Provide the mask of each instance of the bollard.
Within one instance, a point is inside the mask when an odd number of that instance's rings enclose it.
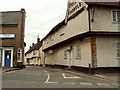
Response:
[[[91,64],[89,64],[89,74],[91,74]]]

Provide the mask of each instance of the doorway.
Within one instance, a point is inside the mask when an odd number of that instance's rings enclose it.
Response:
[[[71,68],[72,62],[72,51],[70,49],[68,52],[68,68]]]
[[[2,49],[0,49],[0,66],[2,66]]]
[[[5,57],[5,67],[10,67],[11,65],[11,50],[5,50],[5,55],[4,53]]]

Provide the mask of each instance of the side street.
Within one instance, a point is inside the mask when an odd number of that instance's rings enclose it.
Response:
[[[93,75],[89,75],[85,73],[81,72],[77,72],[75,71],[62,69],[46,67],[45,67],[27,66],[27,67],[23,69],[10,71],[8,72],[4,72],[2,76],[2,83],[3,83],[2,87],[5,88],[118,88],[118,83],[117,78],[118,78],[117,74],[114,73],[111,78],[110,74],[106,74],[108,75],[103,77],[102,75],[97,76]],[[114,75],[116,76],[113,76]]]
[[[0,11],[0,67],[1,65],[0,72],[1,79],[2,84],[2,88],[112,88],[119,89],[120,81],[120,0],[109,0],[111,1],[103,0],[67,0],[66,5],[61,3],[61,8],[64,6],[64,15],[60,14],[58,18],[57,13],[60,9],[60,8],[57,8],[57,4],[54,3],[54,6],[51,1],[51,8],[55,9],[55,12],[51,14],[47,14],[50,9],[48,3],[43,3],[43,5],[37,5],[39,6],[37,10],[29,9],[24,7],[19,10],[14,11],[10,10],[6,11]],[[58,20],[56,24],[52,24],[52,22],[62,16],[65,16],[60,20]],[[47,12],[42,15],[41,11]],[[49,20],[44,24],[43,21],[45,20]],[[40,9],[44,7],[46,8],[43,10]],[[45,18],[46,13],[48,16]],[[51,17],[55,15],[53,19]],[[34,17],[34,20],[30,19]],[[50,18],[53,21],[49,21]],[[30,14],[29,12],[33,12]],[[37,11],[35,14],[34,12]]]

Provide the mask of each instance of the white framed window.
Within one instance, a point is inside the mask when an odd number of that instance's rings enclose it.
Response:
[[[64,59],[67,59],[67,50],[64,50]]]
[[[116,44],[116,48],[117,54],[117,58],[120,58],[120,41],[117,41]]]
[[[80,45],[76,45],[76,59],[81,58],[81,46]]]
[[[17,62],[22,62],[22,49],[20,48],[18,48],[17,55]]]
[[[112,22],[119,23],[120,23],[120,10],[112,10]]]
[[[36,53],[36,51],[33,51],[33,55],[37,54]]]

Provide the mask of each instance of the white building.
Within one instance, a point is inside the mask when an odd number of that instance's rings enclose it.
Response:
[[[83,2],[68,2],[67,10],[65,19],[57,25],[44,37],[42,41],[43,43],[43,50],[45,54],[45,64],[48,65],[62,66],[83,69],[88,70],[89,66],[92,70],[102,69],[106,68],[118,70],[119,66],[118,64],[120,57],[120,40],[119,42],[120,34],[120,7],[119,0],[110,0],[114,2],[99,2],[99,3],[95,0],[97,2],[90,2],[93,0],[83,0]]]
[[[30,45],[30,49],[25,53],[26,58],[26,62],[28,63],[25,63],[29,65],[33,65],[37,66],[41,65],[41,54],[40,50],[42,47],[41,48],[42,44],[39,38],[38,37],[37,42],[35,45],[33,42],[32,47]]]

